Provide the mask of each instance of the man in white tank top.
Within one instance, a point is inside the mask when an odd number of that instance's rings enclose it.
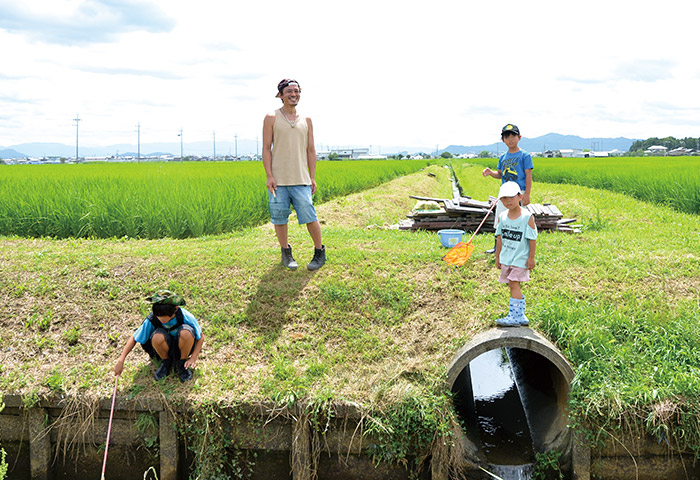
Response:
[[[326,260],[325,247],[322,243],[321,229],[313,203],[312,196],[316,190],[315,174],[316,168],[316,155],[311,118],[297,115],[296,107],[300,98],[301,88],[296,80],[284,79],[278,85],[277,97],[281,99],[283,104],[281,108],[267,115],[264,120],[262,160],[266,172],[270,214],[281,249],[283,265],[292,270],[296,270],[298,266],[292,255],[292,248],[288,241],[288,218],[291,212],[291,205],[296,210],[299,225],[305,224],[314,244],[315,249],[313,258],[307,266],[307,270],[317,270],[323,266]]]

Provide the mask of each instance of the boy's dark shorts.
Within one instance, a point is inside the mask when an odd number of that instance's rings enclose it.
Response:
[[[186,330],[190,332],[195,340],[193,344],[192,348],[187,357],[191,355],[197,342],[194,330],[190,325],[184,324],[177,331],[177,335],[175,336],[171,335],[168,331],[162,328],[155,329],[148,342],[142,345],[143,350],[153,359],[160,358],[152,345],[151,341],[154,335],[160,333],[164,335],[169,349],[169,358],[175,360],[180,360],[179,337],[181,330]]]

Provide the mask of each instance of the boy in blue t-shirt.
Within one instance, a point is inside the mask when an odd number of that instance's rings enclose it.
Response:
[[[501,180],[503,184],[510,181],[515,182],[518,184],[522,193],[522,206],[530,204],[532,181],[532,171],[534,168],[531,155],[519,148],[518,144],[522,137],[517,126],[513,124],[508,124],[502,128],[501,137],[502,141],[507,145],[508,151],[502,155],[499,159],[497,170],[492,170],[488,167],[484,169],[482,173],[484,177],[490,176]],[[497,202],[494,224],[495,229],[497,227],[501,213],[505,212],[505,208],[500,200]],[[495,253],[495,242],[494,247],[484,253]]]
[[[161,380],[167,377],[171,372],[173,365],[181,382],[189,381],[193,375],[190,368],[194,368],[203,344],[203,337],[201,328],[195,317],[188,311],[182,308],[186,303],[182,297],[167,290],[161,290],[148,299],[152,302],[152,311],[133,335],[128,340],[114,368],[115,375],[121,375],[126,357],[138,342],[152,359],[159,358],[161,363],[154,376],[156,380]]]
[[[509,312],[507,316],[496,321],[498,326],[525,326],[530,323],[525,315],[525,299],[521,289],[521,282],[530,281],[529,271],[535,267],[535,259],[536,241],[538,234],[534,218],[529,211],[519,206],[522,196],[519,185],[514,182],[505,182],[499,190],[499,200],[503,203],[507,210],[501,214],[496,231],[496,246],[495,259],[496,267],[501,270],[499,282],[509,284],[510,294]]]

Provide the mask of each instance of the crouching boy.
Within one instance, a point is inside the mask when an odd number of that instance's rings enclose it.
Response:
[[[125,359],[138,342],[152,359],[159,358],[161,363],[154,376],[156,380],[162,380],[169,375],[174,366],[181,383],[190,380],[193,374],[190,368],[194,368],[203,343],[202,331],[195,317],[188,311],[182,308],[186,303],[182,297],[167,290],[160,290],[149,299],[152,304],[152,311],[133,335],[128,340],[114,368],[114,372],[118,377],[122,373]]]

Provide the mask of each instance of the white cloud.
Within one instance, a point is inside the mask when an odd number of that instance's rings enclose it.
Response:
[[[135,124],[142,124],[142,141],[177,141],[176,133],[183,127],[187,141],[208,141],[215,129],[220,140],[259,137],[264,114],[280,105],[274,97],[276,84],[282,77],[298,78],[303,88],[300,110],[313,117],[317,142],[327,145],[400,145],[432,148],[452,144],[474,145],[496,142],[502,125],[514,121],[529,138],[552,132],[595,137],[700,136],[700,100],[695,100],[700,68],[695,60],[693,22],[700,8],[692,3],[670,0],[662,6],[641,0],[634,7],[596,0],[578,4],[550,0],[489,2],[358,1],[350,3],[311,1],[286,2],[164,1],[29,0],[21,3],[0,0],[0,40],[2,51],[0,146],[39,141],[71,143],[74,138],[73,118],[80,113],[83,142],[104,145],[136,142]]]
[[[4,0],[0,2],[0,27],[8,32],[21,34],[39,42],[71,45],[113,41],[122,33],[140,30],[155,32],[165,32],[171,30],[174,23],[157,5],[127,0],[91,0],[85,1],[63,0],[17,2]]]

